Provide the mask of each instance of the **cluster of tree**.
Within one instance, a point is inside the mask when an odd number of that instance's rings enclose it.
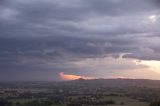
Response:
[[[160,101],[156,102],[153,102],[149,105],[152,106],[160,106]]]
[[[7,101],[6,99],[0,98],[0,106],[12,106],[12,102]]]
[[[90,104],[88,105],[110,105],[108,104],[112,105],[110,104],[115,104],[115,101],[113,100],[110,100],[106,101],[97,101],[93,102]]]
[[[83,98],[76,100],[69,100],[69,104],[66,106],[81,106],[82,104],[89,105],[104,105],[115,104],[115,101],[113,100],[109,100],[105,101],[94,99],[86,99],[88,98],[83,99],[85,98],[81,99]]]
[[[78,103],[71,103],[67,104],[67,106],[82,106],[82,104]]]
[[[24,106],[51,106],[52,104],[52,102],[51,101],[43,100],[34,100],[29,102],[28,102],[23,105]]]
[[[14,103],[2,98],[0,98],[0,106],[50,106],[54,104],[50,101],[48,100],[35,100],[29,101],[25,103],[22,103],[18,102]]]

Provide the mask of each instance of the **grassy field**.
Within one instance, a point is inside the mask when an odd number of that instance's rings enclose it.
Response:
[[[115,105],[107,105],[110,106],[123,106],[121,105],[126,106],[149,106],[149,103],[145,102],[142,102],[138,100],[129,98],[127,97],[122,97],[112,96],[108,96],[103,99],[105,100],[114,100],[115,101]]]
[[[95,101],[107,101],[111,100],[115,101],[115,104],[111,105],[106,105],[109,106],[149,106],[149,103],[145,102],[142,102],[138,100],[129,98],[130,97],[126,97],[114,96],[105,96],[100,99]],[[24,103],[32,100],[33,99],[28,100],[30,99],[19,99],[11,101],[15,103],[16,102]],[[60,104],[58,105],[53,105],[51,106],[65,106],[67,105],[62,103],[61,105]],[[85,106],[106,106],[104,105],[82,105]],[[78,97],[76,96],[74,97],[70,97],[77,100],[78,100]]]
[[[103,97],[99,99],[95,99],[94,101],[113,101],[116,103],[111,105],[108,104],[107,106],[145,106],[149,106],[150,103],[146,102],[144,102],[134,99],[128,97],[120,96],[103,96]],[[72,98],[74,100],[78,101],[78,96],[71,96],[73,97],[69,97]],[[85,106],[105,106],[107,105],[82,105]]]

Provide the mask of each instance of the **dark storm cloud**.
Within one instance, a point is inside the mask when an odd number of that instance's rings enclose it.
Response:
[[[156,9],[151,6],[152,1],[151,3],[149,0],[136,0],[132,1],[124,0],[103,0],[99,1],[95,0],[91,1],[93,0],[89,0],[90,4],[91,2],[91,6],[92,8],[90,9],[97,11],[99,13],[107,14],[112,16],[113,14],[113,16],[120,15],[130,14],[147,11],[150,11],[154,9]]]
[[[70,60],[78,58],[95,57],[103,56],[105,50],[110,49],[110,43],[105,40],[97,39],[81,38],[75,37],[55,36],[53,37],[39,37],[37,40],[37,37],[27,38],[29,37],[23,38],[0,38],[0,42],[1,48],[0,46],[1,51],[0,55],[3,63],[6,61],[7,62],[17,62],[14,60],[16,60],[27,57],[26,58],[38,59],[39,61],[44,60],[53,60],[53,62],[56,61],[57,58],[66,58],[71,55],[71,59],[70,56],[68,59]]]
[[[158,27],[160,26],[158,23],[160,18],[159,14],[159,1],[157,0],[96,0],[26,0],[13,0],[15,1],[7,0],[1,0],[0,3],[0,64],[1,70],[8,72],[12,70],[24,70],[28,72],[27,70],[31,70],[31,72],[35,70],[53,70],[53,68],[48,69],[48,64],[53,63],[52,67],[54,67],[55,73],[60,71],[60,69],[64,69],[67,67],[69,69],[73,68],[72,65],[68,64],[71,61],[75,61],[87,58],[101,58],[109,55],[118,58],[120,54],[126,53],[128,54],[123,57],[128,58],[133,58],[149,60],[159,60],[159,52],[160,54],[158,43],[160,41],[159,36],[160,33]],[[156,19],[157,22],[153,23]],[[148,17],[153,16],[150,18]]]
[[[146,1],[143,0],[139,1],[116,0],[110,1],[112,0],[104,0],[100,1],[94,0],[85,1],[83,0],[75,2],[72,1],[74,0],[67,1],[70,3],[53,0],[55,1],[49,0],[44,1],[42,0],[38,1],[36,0],[22,1],[16,0],[15,2],[11,1],[7,3],[8,5],[4,7],[4,9],[0,10],[3,12],[2,17],[3,18],[1,26],[0,27],[2,31],[3,29],[1,36],[27,36],[32,35],[30,36],[43,35],[56,35],[57,33],[61,33],[64,35],[81,36],[85,36],[91,34],[98,33],[98,31],[93,32],[93,31],[89,29],[89,32],[87,29],[83,29],[86,27],[81,22],[83,20],[85,24],[85,19],[88,18],[92,19],[92,14],[99,15],[105,15],[110,17],[121,16],[124,12],[126,15],[131,14],[137,14],[137,12],[141,12],[148,11],[147,8],[151,11],[155,10],[151,4],[148,0]],[[111,31],[109,30],[105,30],[99,33],[106,35],[123,34],[128,33],[126,32],[135,33],[141,32],[144,30],[138,30],[132,27],[130,28],[120,25],[115,26],[113,29],[110,25],[113,23],[108,23],[112,29]],[[111,21],[115,21],[113,20],[108,20]],[[127,24],[131,24],[133,23],[129,23]],[[115,20],[119,20],[119,17],[118,19]],[[72,3],[73,2],[73,4],[69,4]]]

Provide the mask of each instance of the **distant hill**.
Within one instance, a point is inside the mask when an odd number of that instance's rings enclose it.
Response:
[[[77,79],[79,80],[75,80],[67,82],[66,82],[67,84],[80,85],[94,86],[94,87],[98,86],[101,87],[105,86],[104,87],[108,86],[106,87],[135,87],[133,86],[138,87],[143,87],[156,88],[160,88],[160,80],[156,80],[142,79],[92,79],[88,80],[82,79]]]

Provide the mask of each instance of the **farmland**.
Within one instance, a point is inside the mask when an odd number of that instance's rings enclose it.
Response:
[[[64,82],[11,82],[5,83],[1,82],[0,87],[0,106],[123,106],[160,106],[158,105],[160,98],[160,81],[142,80],[117,79],[107,80],[103,79],[89,80],[85,80],[81,79],[79,80]]]

